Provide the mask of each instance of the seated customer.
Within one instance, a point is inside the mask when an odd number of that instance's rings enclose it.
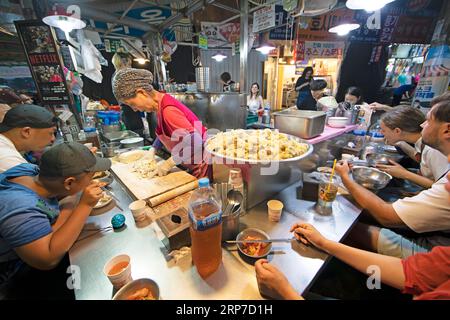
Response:
[[[111,165],[110,159],[96,158],[88,148],[76,142],[59,144],[44,153],[39,167],[29,164],[21,164],[12,168],[0,175],[0,288],[14,278],[15,274],[26,265],[35,269],[48,270],[55,268],[77,239],[92,209],[101,197],[103,192],[99,183],[91,181],[95,172],[109,169]],[[83,192],[79,202],[75,208],[61,208],[58,199],[79,193]]]
[[[345,162],[336,166],[336,171],[341,177],[344,184],[357,203],[381,224],[386,227],[407,228],[419,234],[435,232],[422,237],[411,239],[399,235],[388,229],[361,224],[357,224],[351,234],[353,241],[363,247],[387,255],[404,258],[420,252],[429,252],[434,246],[443,245],[450,245],[450,207],[448,203],[448,196],[445,189],[446,178],[445,174],[434,183],[430,189],[421,192],[413,197],[401,199],[393,203],[387,203],[374,194],[351,179],[349,175],[350,170],[348,164]],[[438,150],[446,155],[450,155],[450,95],[444,95],[432,101],[433,106],[427,116],[427,120],[423,125],[422,135],[423,143]]]
[[[291,229],[297,239],[305,244],[311,244],[346,263],[361,272],[369,274],[370,266],[377,266],[380,270],[379,274],[383,283],[400,290],[404,293],[414,295],[414,299],[421,300],[450,299],[450,247],[446,246],[435,247],[430,253],[420,253],[402,260],[398,258],[374,253],[358,249],[324,238],[312,225],[305,223],[297,223]],[[255,268],[258,286],[265,291],[269,290],[273,295],[290,300],[302,300],[303,298],[293,287],[281,271],[264,259],[256,261]]]
[[[358,87],[352,86],[348,88],[345,95],[344,101],[349,103],[353,106],[356,105],[364,104],[362,93],[362,90]]]
[[[312,80],[310,83],[310,89],[311,95],[305,96],[303,100],[297,105],[297,108],[301,110],[311,110],[316,111],[317,109],[317,101],[324,96],[324,90],[325,90],[327,86],[327,82],[324,80],[318,79],[320,80]]]
[[[41,151],[46,147],[55,141],[55,136],[57,120],[53,114],[42,107],[35,105],[18,105],[6,113],[2,123],[0,123],[0,173],[1,173],[21,163],[27,163],[22,154],[31,151]]]
[[[439,151],[423,144],[421,134],[422,130],[421,125],[425,120],[423,113],[418,109],[405,106],[399,106],[382,115],[380,125],[387,144],[394,145],[400,141],[404,141],[415,146],[416,154],[420,160],[420,169],[421,175],[416,174],[407,170],[400,165],[392,161],[390,165],[378,165],[382,170],[395,177],[408,180],[425,188],[430,188],[432,184],[438,180],[447,170],[447,158]]]

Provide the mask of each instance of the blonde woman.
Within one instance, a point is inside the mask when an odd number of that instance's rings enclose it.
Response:
[[[142,113],[133,111],[129,106],[125,104],[121,104],[122,115],[122,119],[127,129],[135,132],[142,136],[144,132],[144,125],[142,119]],[[112,63],[116,70],[112,76],[112,83],[114,83],[115,76],[119,70],[121,70],[132,67],[133,57],[132,55],[122,50],[120,50],[114,54],[112,58]],[[120,101],[117,102],[120,103]]]

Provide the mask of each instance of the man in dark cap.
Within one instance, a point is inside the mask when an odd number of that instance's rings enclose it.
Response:
[[[84,145],[74,142],[57,144],[45,152],[42,157],[40,166],[29,164],[21,164],[10,169],[0,175],[0,294],[18,271],[31,267],[32,270],[49,270],[56,267],[77,239],[92,209],[102,196],[102,184],[92,180],[94,173],[110,169],[111,160],[97,157]],[[79,201],[73,208],[61,208],[58,199],[79,193],[83,192]]]
[[[1,173],[19,164],[27,162],[21,154],[32,151],[41,151],[46,147],[55,141],[55,135],[57,119],[53,114],[44,108],[36,105],[27,105],[19,105],[10,110],[6,113],[2,123],[0,123],[0,173]]]

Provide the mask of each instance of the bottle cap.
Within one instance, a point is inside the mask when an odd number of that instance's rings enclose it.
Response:
[[[209,179],[207,178],[202,178],[198,180],[198,184],[199,188],[208,187],[209,187]]]

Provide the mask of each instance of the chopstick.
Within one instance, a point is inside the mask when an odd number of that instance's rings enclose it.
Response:
[[[229,244],[246,243],[263,243],[282,242],[290,242],[293,240],[297,240],[294,238],[286,238],[282,239],[268,239],[262,240],[264,239],[258,240],[234,240],[224,241]]]
[[[120,207],[119,202],[120,204],[120,202],[118,198],[111,192],[113,191],[109,191],[109,190],[105,188],[107,187],[101,187],[101,189],[114,199],[116,203],[116,207],[122,211],[124,210]]]

